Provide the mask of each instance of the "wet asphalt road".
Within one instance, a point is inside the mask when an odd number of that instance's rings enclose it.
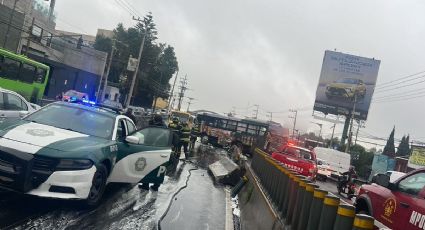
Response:
[[[190,169],[197,169],[192,171],[188,181],[188,186],[177,195],[164,219],[161,223],[162,229],[224,229],[225,197],[223,187],[214,184],[204,167],[218,159],[215,149],[203,149],[191,161],[195,164],[179,161],[165,179],[158,192],[141,190],[136,185],[114,184],[108,185],[102,204],[97,208],[93,210],[84,209],[80,202],[76,201],[58,200],[39,198],[32,196],[21,195],[9,192],[0,191],[0,229],[41,229],[45,230],[54,229],[157,229],[158,221],[168,208],[173,194],[186,184]]]

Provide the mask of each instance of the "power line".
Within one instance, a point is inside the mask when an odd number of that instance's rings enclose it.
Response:
[[[402,97],[400,98],[385,100],[373,102],[376,103],[392,102],[402,101],[409,100],[411,100],[412,99],[425,97],[425,94],[421,94],[423,95],[420,95],[412,97],[402,98]]]
[[[374,93],[380,93],[394,90],[407,87],[415,85],[422,83],[424,83],[425,81],[425,80],[421,80],[423,81],[416,82],[409,84],[396,87],[387,89],[381,90],[377,92]]]
[[[407,79],[411,77],[413,77],[420,74],[425,73],[425,69],[424,71],[421,71],[417,73],[406,76],[390,81],[382,83],[376,86],[376,88],[380,88],[385,86],[386,85],[402,80]]]
[[[137,11],[135,7],[131,4],[125,0],[120,0],[129,7],[137,16],[141,17],[142,14],[139,13],[139,11]]]
[[[388,95],[380,96],[382,97],[373,98],[373,100],[378,100],[382,99],[391,98],[395,96],[404,96],[410,94],[415,94],[419,93],[423,91],[425,91],[425,89],[423,88],[418,88],[420,89],[408,90],[410,91],[405,91],[398,93]]]
[[[119,0],[115,0],[116,3],[123,9],[132,16],[135,17],[139,17],[141,16],[137,15],[137,13],[136,13],[128,6],[124,3]]]

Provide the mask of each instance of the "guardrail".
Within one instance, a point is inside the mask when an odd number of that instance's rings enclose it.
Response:
[[[338,230],[361,229],[374,229],[374,218],[367,215],[355,214],[355,207],[342,201],[337,197],[327,191],[320,189],[317,185],[312,183],[305,177],[286,167],[278,161],[259,149],[256,149],[251,163],[251,167],[254,172],[273,207],[280,217],[283,224],[294,230],[326,230],[331,229]]]

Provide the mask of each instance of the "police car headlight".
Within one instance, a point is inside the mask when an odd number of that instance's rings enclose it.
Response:
[[[93,162],[91,160],[83,159],[64,159],[60,160],[56,168],[56,170],[82,170],[91,168],[93,166]]]

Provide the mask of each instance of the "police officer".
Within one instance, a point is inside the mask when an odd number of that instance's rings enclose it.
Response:
[[[184,149],[184,151],[186,159],[188,159],[188,146],[189,144],[191,131],[187,123],[188,122],[183,122],[180,131],[180,144],[178,148],[179,153],[180,152],[182,146]]]

